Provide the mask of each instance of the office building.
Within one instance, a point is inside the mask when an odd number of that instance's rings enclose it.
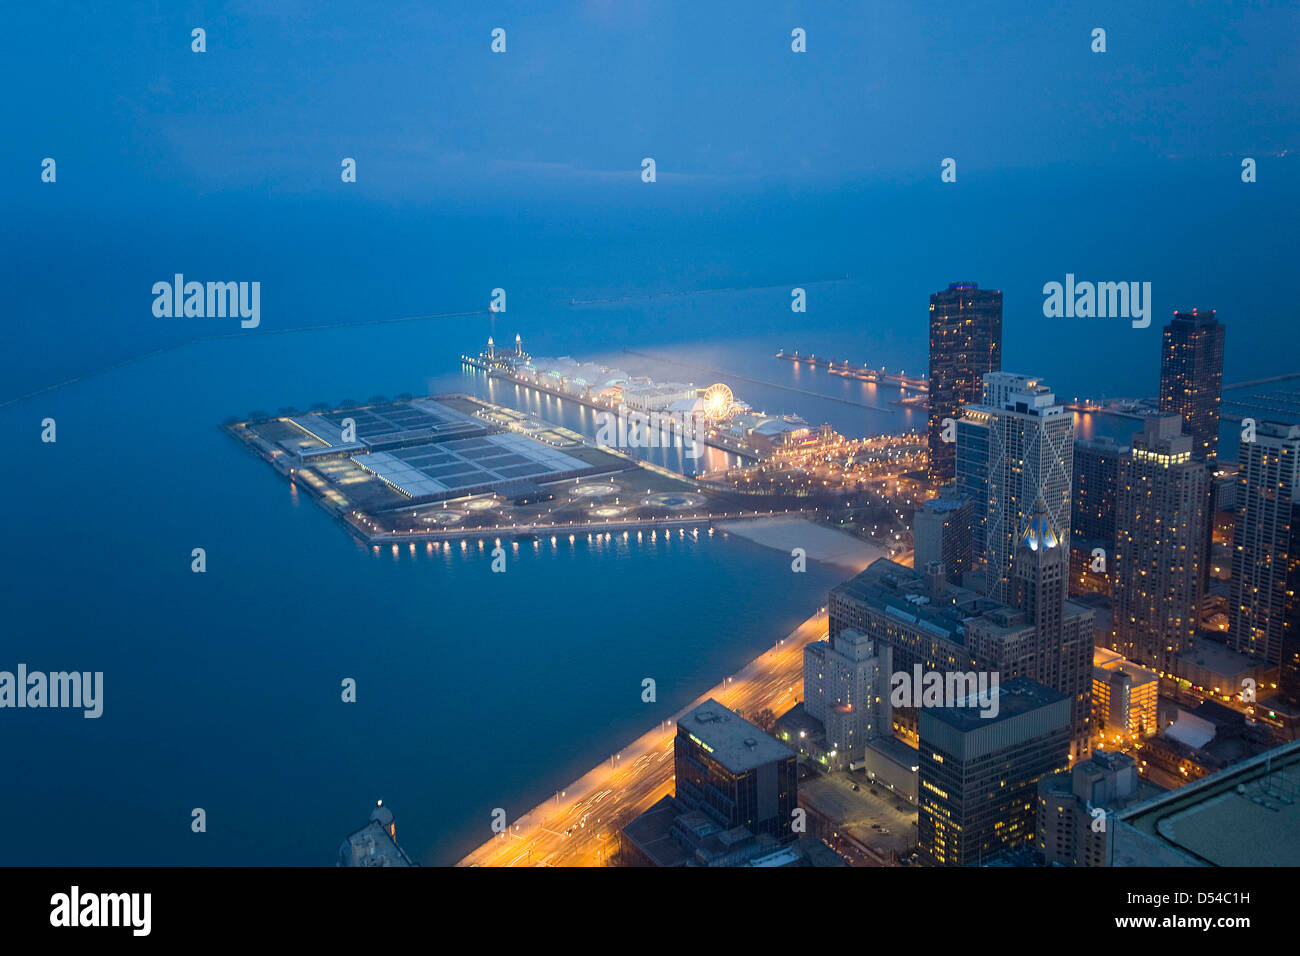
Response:
[[[1097,867],[1108,865],[1111,854],[1110,843],[1115,812],[1138,802],[1145,790],[1138,776],[1134,758],[1124,753],[1099,751],[1088,760],[1077,764],[1070,770],[1044,778],[1038,782],[1038,816],[1036,828],[1036,840],[1041,861],[1048,865]]]
[[[1085,750],[1090,705],[1091,651],[1094,627],[1094,610],[1074,601],[1063,600],[1059,618],[1046,608],[1056,573],[1053,556],[1048,556],[1042,568],[1025,567],[1023,589],[1043,594],[1025,600],[1031,611],[998,603],[977,592],[948,583],[941,564],[915,570],[882,558],[829,593],[828,608],[831,640],[850,628],[875,640],[878,654],[889,647],[893,673],[912,674],[918,666],[923,673],[982,672],[999,674],[1002,681],[1020,675],[1036,678],[1040,671],[1069,690],[1076,757]],[[916,707],[893,708],[892,722],[906,734],[916,733],[918,712]],[[1057,634],[1052,647],[1045,649],[1039,640],[1035,615],[1041,607],[1045,624]]]
[[[1024,677],[1001,682],[997,715],[985,718],[978,709],[966,707],[922,708],[920,715],[918,758],[918,853],[926,865],[957,866],[986,864],[1002,854],[1033,843],[1038,811],[1037,781],[1068,768],[1070,705],[1065,696]]]
[[[1224,326],[1218,323],[1214,309],[1203,313],[1193,310],[1189,312],[1176,312],[1172,321],[1163,330],[1159,403],[1161,413],[1181,415],[1184,431],[1193,439],[1193,456],[1211,464],[1217,459],[1224,346]]]
[[[1210,476],[1202,462],[1192,460],[1193,439],[1183,434],[1178,415],[1148,417],[1143,432],[1133,437],[1130,452],[1120,458],[1116,521],[1112,649],[1130,660],[1163,672],[1172,672],[1176,656],[1192,645],[1197,625],[1207,533]]]
[[[980,290],[975,283],[952,283],[947,290],[930,295],[929,377],[929,479],[936,485],[952,481],[955,475],[955,443],[943,439],[945,419],[957,420],[963,406],[980,401],[983,373],[1001,370],[1002,295],[1000,291]]]
[[[791,832],[792,812],[797,804],[797,757],[793,751],[711,698],[679,720],[674,745],[677,803],[686,810],[699,812],[723,830],[743,827],[756,836],[770,836],[783,843],[797,836]]]
[[[1084,613],[1067,615],[1068,552],[1053,530],[1044,502],[1039,498],[1023,531],[1013,564],[1014,601],[1033,630],[1030,661],[1017,671],[1067,696],[1071,710],[1071,755],[1078,760],[1087,751],[1090,734],[1093,631],[1091,615]]]
[[[918,567],[937,562],[943,564],[949,576],[958,579],[973,566],[972,532],[973,516],[972,500],[955,491],[954,486],[946,486],[941,496],[928,501],[915,512],[913,524],[914,564]]]
[[[988,376],[985,386],[990,402],[977,410],[989,416],[985,508],[985,552],[986,594],[1003,604],[1012,602],[1011,565],[1021,533],[1026,527],[1035,501],[1042,499],[1051,532],[1059,543],[1071,541],[1070,493],[1073,469],[1073,415],[1057,402],[1052,391],[1035,378],[1004,374]]]
[[[1261,421],[1256,424],[1254,441],[1242,440],[1239,447],[1239,468],[1229,620],[1229,643],[1240,653],[1257,656],[1275,666],[1281,664],[1287,600],[1286,589],[1292,533],[1293,508],[1300,485],[1300,425]]]

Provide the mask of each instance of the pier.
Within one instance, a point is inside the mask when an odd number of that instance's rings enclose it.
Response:
[[[928,383],[924,378],[908,377],[901,374],[889,373],[883,368],[876,370],[865,366],[859,367],[845,361],[838,364],[832,360],[820,359],[813,355],[801,356],[797,351],[789,355],[782,350],[776,354],[776,358],[809,365],[814,368],[823,369],[833,374],[874,384],[896,386],[904,390],[922,394],[928,394]]]

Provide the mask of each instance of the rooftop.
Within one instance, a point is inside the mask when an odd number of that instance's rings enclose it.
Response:
[[[879,558],[858,575],[834,588],[833,595],[871,606],[898,620],[916,624],[922,629],[959,644],[964,644],[965,623],[972,618],[1004,606],[975,592],[949,583],[938,600],[930,598],[928,585],[920,572],[885,558]]]
[[[717,760],[734,773],[743,773],[768,763],[794,757],[795,753],[784,745],[715,700],[710,699],[681,718],[678,723],[678,734],[686,733],[695,739]]]
[[[978,706],[958,707],[927,707],[922,710],[922,715],[932,717],[963,733],[991,726],[1029,712],[1067,699],[1063,694],[1025,677],[1016,677],[1000,682],[996,692],[999,707],[996,715],[982,716],[983,712]]]
[[[1294,741],[1119,812],[1113,866],[1300,866],[1300,743]]]

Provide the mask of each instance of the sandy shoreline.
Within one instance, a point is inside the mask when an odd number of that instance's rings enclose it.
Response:
[[[864,541],[846,532],[814,523],[802,518],[775,517],[739,522],[718,522],[715,527],[764,546],[789,553],[796,547],[803,548],[809,559],[842,567],[856,572],[862,570],[878,557],[888,557],[886,550]]]

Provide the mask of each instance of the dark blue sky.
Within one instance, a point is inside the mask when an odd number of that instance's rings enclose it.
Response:
[[[263,333],[317,324],[483,308],[490,288],[508,286],[514,324],[545,349],[583,353],[648,342],[643,329],[544,311],[575,296],[807,283],[848,275],[863,285],[835,311],[820,298],[795,324],[779,298],[771,314],[718,315],[715,325],[658,323],[657,341],[771,335],[787,348],[828,335],[853,353],[916,367],[923,361],[927,295],[957,279],[1005,290],[1007,365],[1050,375],[1075,327],[1043,327],[1040,287],[1070,271],[1090,279],[1153,281],[1157,320],[1176,308],[1216,306],[1229,326],[1228,377],[1291,370],[1297,338],[1289,304],[1294,298],[1300,15],[1289,3],[760,4],[737,9],[697,1],[383,5],[344,3],[21,5],[9,11],[0,49],[7,71],[0,173],[8,224],[0,243],[13,349],[0,358],[0,400],[158,345],[231,330],[202,322],[153,319],[150,286],[173,275],[263,282]],[[1140,334],[1122,323],[1083,330],[1088,346],[1058,375],[1066,392],[1150,394],[1159,321]],[[462,321],[449,328],[448,356],[487,337],[487,322]],[[958,183],[939,183],[940,160],[958,159]],[[358,160],[358,183],[339,182],[342,157]],[[1258,183],[1240,182],[1241,157],[1258,160]],[[58,183],[40,183],[42,157],[58,160]],[[658,183],[640,182],[642,157],[657,159]],[[490,30],[507,29],[508,53],[490,52]],[[206,28],[208,53],[190,52],[192,27]],[[790,30],[807,30],[808,53],[790,52]],[[1090,52],[1092,28],[1107,30],[1107,53]],[[878,347],[886,327],[898,348]]]

